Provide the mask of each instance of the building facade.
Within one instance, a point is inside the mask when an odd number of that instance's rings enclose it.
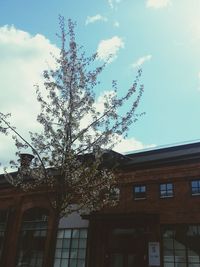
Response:
[[[195,143],[126,154],[126,160],[120,167],[118,171],[119,201],[117,207],[105,209],[100,212],[82,216],[75,214],[61,220],[58,229],[55,229],[55,218],[42,192],[24,193],[10,186],[1,175],[0,180],[0,267],[51,267],[146,267],[150,266],[173,267],[200,267],[200,143]]]
[[[167,148],[153,150],[139,153],[129,154],[130,161],[122,167],[119,177],[120,199],[118,207],[103,212],[89,217],[90,221],[89,234],[90,238],[89,243],[90,245],[89,266],[102,267],[144,267],[151,266],[174,267],[200,267],[200,154],[200,144],[197,143]]]
[[[88,224],[88,220],[82,219],[80,215],[76,213],[73,213],[66,218],[62,218],[59,223],[58,227],[55,225],[56,219],[43,192],[25,193],[17,189],[12,187],[2,178],[0,200],[0,267],[48,267],[52,266],[56,267],[61,266],[85,266],[86,258]]]

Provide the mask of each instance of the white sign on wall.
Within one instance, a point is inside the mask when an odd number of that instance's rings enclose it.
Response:
[[[149,242],[148,246],[149,262],[149,266],[160,266],[160,246],[159,242]]]

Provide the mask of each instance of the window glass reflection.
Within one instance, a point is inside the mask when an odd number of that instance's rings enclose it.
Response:
[[[17,267],[21,266],[32,267],[42,267],[45,247],[46,241],[48,222],[48,218],[47,211],[42,209],[30,209],[25,213],[23,217],[23,221],[21,229],[19,242],[18,244],[18,248]]]
[[[86,250],[87,244],[87,229],[59,229],[57,235],[57,239],[55,256],[54,267],[85,267]]]
[[[180,225],[178,226],[169,226],[163,227],[162,231],[163,249],[163,256],[164,266],[168,267],[172,266],[177,267],[181,266],[182,267],[195,267],[200,266],[200,225]]]

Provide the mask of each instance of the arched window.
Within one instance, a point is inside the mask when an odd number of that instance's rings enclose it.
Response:
[[[18,247],[17,262],[16,267],[42,267],[43,261],[46,242],[48,223],[48,214],[47,210],[42,209],[38,208],[34,208],[29,210],[24,213],[23,220],[18,243]]]

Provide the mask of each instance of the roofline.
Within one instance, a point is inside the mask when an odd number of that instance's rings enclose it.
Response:
[[[173,144],[171,145],[161,146],[157,146],[145,149],[139,150],[137,150],[133,151],[124,153],[124,155],[130,157],[146,155],[155,154],[160,154],[166,152],[170,152],[179,150],[183,150],[187,148],[194,148],[199,147],[200,149],[200,142],[199,140],[196,142],[190,142],[182,144],[178,143]]]
[[[196,143],[191,143],[176,145],[169,147],[159,148],[153,149],[146,151],[137,151],[134,153],[128,154],[126,155],[130,160],[123,165],[121,166],[122,170],[140,170],[154,168],[159,167],[170,166],[195,163],[199,163],[200,161],[200,142],[194,142]]]

